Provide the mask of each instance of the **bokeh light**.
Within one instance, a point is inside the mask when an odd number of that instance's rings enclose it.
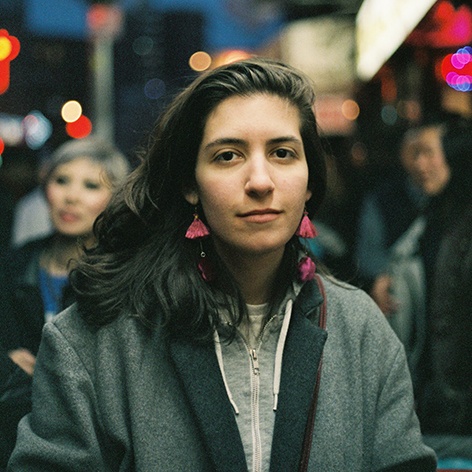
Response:
[[[204,51],[197,51],[190,57],[189,62],[189,66],[195,71],[199,72],[204,71],[210,68],[212,61],[211,55]]]
[[[24,139],[27,146],[31,149],[40,149],[52,134],[53,130],[51,122],[40,112],[35,110],[29,113],[23,120],[22,124],[24,131]]]
[[[146,82],[144,89],[144,93],[147,98],[152,99],[157,99],[165,95],[166,90],[166,86],[163,80],[157,78],[153,78]]]
[[[407,120],[411,122],[418,122],[421,118],[421,107],[420,103],[416,100],[412,99],[406,100],[400,100],[397,105],[396,109],[399,117],[403,119]]]
[[[150,54],[152,51],[154,46],[154,42],[152,38],[148,36],[140,36],[133,41],[132,48],[135,54],[139,55],[140,56],[144,56]]]
[[[357,119],[360,113],[360,109],[359,106],[356,101],[355,101],[351,99],[346,99],[343,103],[341,107],[341,111],[344,117],[349,120],[353,121]]]
[[[82,106],[78,101],[74,100],[70,100],[63,105],[61,109],[61,116],[64,121],[68,123],[74,122],[78,120],[82,113]]]
[[[467,92],[472,90],[472,49],[470,46],[466,46],[457,50],[456,53],[446,55],[442,61],[441,66],[441,76],[451,88],[461,92]]]
[[[2,61],[6,59],[10,54],[12,50],[12,44],[8,37],[3,36],[1,37],[0,38],[0,61]]]
[[[398,116],[396,108],[392,105],[386,105],[382,107],[381,112],[381,117],[383,122],[387,125],[392,126],[396,123]]]
[[[66,125],[66,132],[71,138],[80,139],[85,137],[89,135],[92,131],[92,123],[89,118],[82,114],[79,119],[74,122],[68,123]]]
[[[8,90],[10,82],[10,62],[18,56],[20,49],[20,41],[15,37],[9,35],[7,30],[3,29],[0,29],[0,94],[2,94]]]

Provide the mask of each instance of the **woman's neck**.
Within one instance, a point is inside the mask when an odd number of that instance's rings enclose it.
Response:
[[[240,255],[230,256],[220,255],[234,278],[247,304],[256,305],[262,304],[268,302],[273,290],[273,286],[283,255],[283,251],[279,254],[253,255],[245,257]]]
[[[73,263],[80,255],[82,248],[80,241],[77,237],[68,237],[57,233],[51,240],[49,246],[42,252],[40,264],[48,272],[53,275],[66,275],[70,272]]]

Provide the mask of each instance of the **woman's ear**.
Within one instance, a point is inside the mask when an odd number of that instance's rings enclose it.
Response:
[[[193,206],[197,206],[199,199],[197,191],[194,189],[184,189],[183,194],[186,201]]]
[[[311,199],[312,195],[312,191],[307,189],[305,202],[307,202]]]

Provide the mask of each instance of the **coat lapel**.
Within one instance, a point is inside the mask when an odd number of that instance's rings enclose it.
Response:
[[[308,318],[322,301],[316,282],[313,281],[305,285],[295,304],[289,330],[284,349],[278,409],[276,415],[272,446],[270,472],[292,472],[298,470],[305,430],[311,402],[315,386],[317,372],[327,334]]]
[[[322,301],[316,282],[312,281],[304,286],[294,306],[291,322],[284,349],[278,408],[276,415],[272,446],[270,472],[292,472],[297,470],[301,455],[305,429],[319,365],[327,333],[309,319]],[[183,340],[171,340],[170,350],[173,361],[201,430],[203,439],[216,471],[233,472],[247,472],[247,465],[241,440],[232,408],[228,400],[216,357],[213,345],[199,345]]]
[[[171,340],[170,345],[170,350],[173,361],[199,425],[205,445],[213,463],[215,471],[234,472],[247,472],[245,455],[233,411],[228,399],[214,350],[213,345],[199,345],[183,340]]]

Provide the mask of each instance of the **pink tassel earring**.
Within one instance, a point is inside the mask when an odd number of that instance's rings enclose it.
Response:
[[[204,238],[209,236],[210,232],[208,227],[203,223],[199,217],[196,209],[195,209],[193,222],[189,226],[185,235],[186,239],[195,239]]]
[[[305,238],[315,238],[318,234],[318,233],[314,225],[308,216],[308,212],[305,209],[304,214],[304,215],[295,234],[300,237]]]
[[[200,259],[198,263],[197,267],[204,281],[209,282],[210,282],[215,279],[214,278],[214,271],[212,266],[205,253],[201,247]]]
[[[302,282],[306,282],[314,279],[315,276],[316,266],[313,260],[309,256],[305,256],[300,259],[298,266],[298,279]]]
[[[192,222],[188,228],[186,233],[185,238],[193,240],[200,240],[200,258],[197,266],[202,278],[207,282],[211,282],[214,278],[214,272],[211,264],[207,257],[205,252],[202,246],[202,239],[207,237],[210,235],[210,231],[208,227],[202,222],[198,215],[196,207],[194,213],[194,218]]]

